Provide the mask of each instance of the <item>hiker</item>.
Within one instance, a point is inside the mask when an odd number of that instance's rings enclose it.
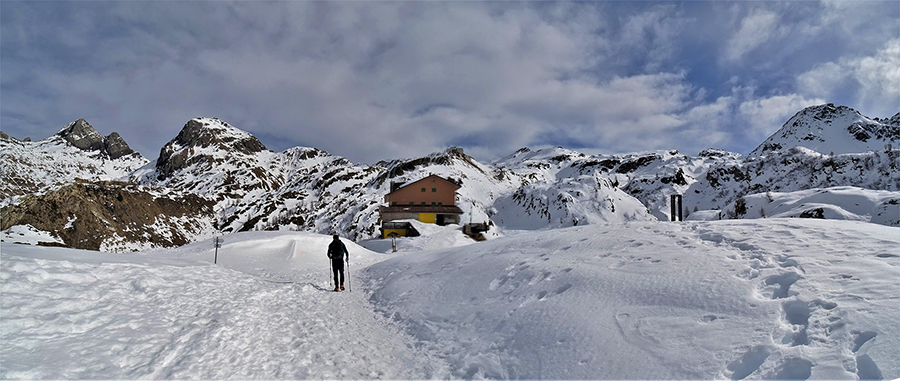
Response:
[[[345,245],[340,240],[338,235],[333,235],[333,240],[329,245],[327,254],[332,263],[332,270],[334,274],[335,292],[344,290],[344,261],[345,259],[349,266],[349,259],[348,252]]]

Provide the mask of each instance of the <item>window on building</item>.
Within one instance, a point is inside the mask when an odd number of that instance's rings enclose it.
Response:
[[[392,201],[392,206],[397,206],[397,202],[395,200],[393,203]]]
[[[410,201],[409,204],[411,206],[415,205],[414,204],[414,202]]]
[[[442,202],[438,202],[437,204],[438,206],[442,206],[443,205]]]
[[[424,188],[421,188],[421,192],[426,192],[426,188],[422,187]]]
[[[422,207],[423,206],[427,205],[426,202],[421,202]]]
[[[436,192],[436,188],[432,188],[432,192]]]
[[[438,204],[436,202],[432,202],[432,206],[436,206]]]

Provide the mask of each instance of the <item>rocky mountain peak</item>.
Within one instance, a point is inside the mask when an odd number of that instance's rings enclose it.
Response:
[[[18,141],[18,139],[14,139],[16,138],[10,136],[2,131],[0,131],[0,140],[5,141],[19,142]]]
[[[74,146],[82,150],[89,151],[95,151],[103,149],[104,137],[99,133],[83,118],[79,119],[71,123],[57,133],[61,137]]]
[[[265,146],[253,135],[234,127],[223,121],[216,118],[195,118],[187,122],[176,138],[171,141],[164,148],[172,146],[179,147],[197,147],[204,148],[213,147],[229,151],[233,150],[245,154],[251,154],[268,150]]]
[[[229,177],[228,189],[248,188],[239,191],[245,191],[250,188],[266,187],[271,188],[270,181],[279,182],[264,175],[268,171],[261,166],[271,152],[254,136],[216,118],[196,118],[188,121],[176,137],[162,147],[156,166],[156,180],[161,181],[171,181],[170,179],[176,178],[175,182],[192,189],[209,179],[196,182],[197,177],[210,171],[221,173],[232,170],[236,173],[252,168],[247,176],[249,183],[239,184]],[[224,182],[223,177],[213,181],[218,184]]]
[[[83,118],[79,119],[69,124],[56,134],[61,137],[70,144],[84,151],[99,151],[103,154],[111,159],[117,159],[123,156],[133,154],[134,152],[117,132],[113,132],[108,136],[104,137],[98,132]]]
[[[900,117],[895,116],[898,122],[868,118],[848,106],[837,106],[829,104],[808,107],[800,111],[791,118],[776,132],[750,153],[750,156],[759,156],[800,146],[822,153],[860,153],[883,149],[886,144],[897,144],[900,140]]]

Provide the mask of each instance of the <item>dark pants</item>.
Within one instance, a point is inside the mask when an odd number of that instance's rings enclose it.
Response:
[[[344,265],[343,261],[332,261],[332,267],[334,274],[335,287],[343,286],[344,280]]]

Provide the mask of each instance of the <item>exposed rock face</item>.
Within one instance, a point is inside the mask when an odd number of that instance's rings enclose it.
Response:
[[[200,149],[211,148],[216,151],[237,153],[245,155],[251,155],[268,150],[255,136],[230,126],[225,122],[215,118],[196,118],[187,122],[176,138],[172,140],[161,149],[157,164],[158,180],[164,180],[171,177],[175,172],[195,164],[211,161],[214,155],[206,154]]]
[[[104,139],[85,119],[79,119],[71,123],[66,127],[57,133],[71,144],[82,150],[89,151],[97,151],[102,149],[104,145]]]
[[[26,196],[20,203],[0,209],[2,220],[0,231],[16,225],[30,225],[40,230],[54,233],[65,242],[66,246],[79,249],[114,251],[122,251],[131,248],[167,247],[184,245],[197,237],[213,233],[212,203],[196,195],[181,194],[154,195],[147,189],[130,183],[102,181],[95,183],[78,181],[73,184],[39,195]]]
[[[85,151],[99,151],[106,155],[109,159],[116,159],[134,152],[121,137],[116,131],[105,138],[93,128],[87,121],[82,118],[71,123],[65,128],[56,133],[74,146]]]
[[[121,137],[117,132],[112,132],[109,136],[105,138],[105,150],[108,154],[111,159],[116,159],[120,157],[134,153],[134,152]]]

